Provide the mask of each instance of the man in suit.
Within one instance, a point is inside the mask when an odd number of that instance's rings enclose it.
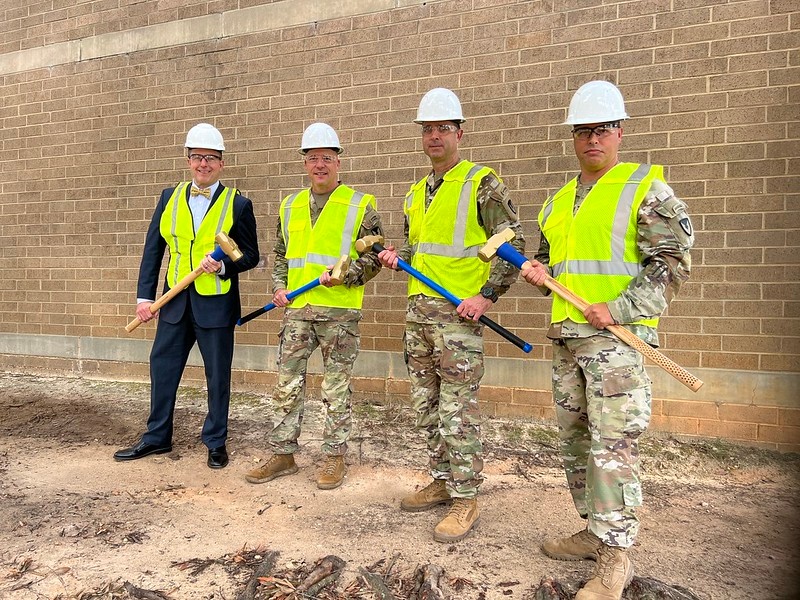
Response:
[[[154,302],[164,252],[169,247],[169,261],[164,289],[165,293],[200,264],[204,272],[192,284],[160,309],[157,329],[150,356],[151,404],[146,431],[136,445],[118,451],[113,455],[116,461],[128,461],[172,451],[173,418],[177,390],[190,352],[196,341],[203,358],[208,390],[208,412],[202,431],[202,441],[208,449],[208,467],[217,469],[224,468],[228,463],[226,444],[231,372],[234,343],[234,330],[241,311],[238,274],[256,266],[259,260],[256,225],[252,203],[236,189],[227,187],[218,181],[224,166],[223,154],[225,148],[222,134],[210,124],[202,123],[191,128],[186,137],[187,162],[193,180],[162,191],[146,236],[138,281],[136,315],[143,323],[152,320],[150,306]],[[238,245],[244,256],[235,262],[226,256],[219,262],[210,256],[215,246],[215,235],[220,232],[228,234]]]

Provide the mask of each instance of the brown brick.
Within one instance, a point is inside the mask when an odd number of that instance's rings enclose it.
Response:
[[[776,301],[746,301],[728,300],[725,304],[724,317],[748,317],[752,318],[760,316],[770,317],[775,315],[777,311],[781,311],[781,304]]]
[[[758,434],[758,425],[754,423],[727,422],[710,420],[701,420],[698,427],[697,434],[706,437],[720,438],[732,440],[745,441],[754,441],[761,440]]]
[[[759,369],[764,371],[787,372],[797,372],[800,367],[800,361],[796,355],[791,356],[776,354],[769,354],[760,356]]]
[[[800,447],[800,427],[774,426],[766,424],[758,424],[758,441],[765,442],[773,442],[781,444],[788,444],[795,448]]]
[[[740,37],[745,35],[762,34],[766,34],[774,32],[784,32],[789,30],[789,20],[787,15],[771,15],[762,17],[752,18],[741,21],[733,21],[730,25],[730,33],[731,37]]]
[[[699,420],[696,418],[660,416],[653,415],[650,424],[652,430],[659,431],[666,431],[677,434],[699,435]]]
[[[781,426],[800,427],[800,409],[788,408],[778,408],[778,420],[777,424]]]
[[[767,424],[778,424],[778,413],[779,409],[775,407],[755,406],[750,406],[724,403],[719,406],[719,417],[722,421],[745,422]]]
[[[748,1],[744,1],[729,5],[712,7],[712,19],[715,21],[737,21],[743,19],[750,19],[756,17],[762,17],[768,15],[770,11],[768,3],[761,0],[752,0]]]
[[[662,411],[663,416],[668,418],[675,417],[684,417],[704,419],[716,419],[720,418],[717,405],[715,403],[691,401],[664,400],[662,404]]]
[[[731,144],[721,146],[712,146],[707,148],[707,157],[710,162],[732,161],[739,160],[755,160],[766,157],[767,148],[767,144],[760,143],[753,143]]]
[[[786,246],[786,233],[779,230],[764,230],[766,231],[732,232],[726,233],[725,237],[727,246],[732,248],[739,247],[755,247]]]

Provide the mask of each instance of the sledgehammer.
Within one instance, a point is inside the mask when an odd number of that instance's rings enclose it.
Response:
[[[348,269],[351,261],[350,257],[346,255],[342,255],[331,270],[331,282],[335,285],[341,284]],[[275,303],[271,302],[266,305],[242,317],[237,321],[237,325],[241,326],[276,307]],[[320,285],[320,281],[318,277],[297,289],[287,293],[287,300],[291,301],[296,297]]]
[[[685,369],[649,345],[632,332],[620,325],[610,325],[605,328],[619,339],[650,359],[685,386],[696,392],[704,383]],[[495,255],[521,269],[532,266],[530,262],[512,246],[507,242],[514,238],[514,232],[509,228],[491,237],[479,252],[480,259],[489,262]],[[553,278],[548,276],[543,285],[583,312],[590,304]]]
[[[174,286],[153,303],[149,307],[151,314],[155,314],[158,310],[171,300],[178,294],[185,289],[205,271],[199,266],[183,278]],[[229,256],[233,261],[237,261],[241,259],[243,255],[236,242],[223,232],[219,232],[215,237],[217,246],[210,256],[217,261],[221,261],[225,255]],[[124,329],[129,333],[136,329],[143,322],[137,317],[128,324]]]
[[[398,267],[444,297],[457,307],[463,301],[401,259],[398,259]],[[532,349],[532,345],[517,336],[501,325],[482,314],[478,320],[504,338],[528,354]],[[378,253],[384,250],[383,237],[372,235],[356,240],[355,247],[357,252],[362,253],[370,249]]]

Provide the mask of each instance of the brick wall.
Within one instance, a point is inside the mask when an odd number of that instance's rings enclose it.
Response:
[[[401,200],[410,182],[427,172],[417,127],[411,123],[421,94],[439,84],[457,90],[467,116],[462,156],[495,167],[513,191],[531,248],[535,246],[535,217],[544,199],[574,174],[576,162],[562,122],[571,94],[584,81],[602,76],[619,84],[633,119],[625,124],[623,159],[665,164],[668,181],[689,204],[697,234],[693,277],[669,309],[660,329],[663,352],[708,381],[723,382],[690,398],[663,386],[655,426],[693,435],[720,435],[772,445],[799,443],[796,388],[800,350],[798,235],[800,231],[798,85],[800,8],[790,0],[513,1],[509,0],[306,2],[301,0],[192,2],[51,0],[0,7],[0,120],[2,127],[0,162],[0,321],[2,365],[18,365],[20,356],[59,357],[51,339],[106,341],[124,363],[127,343],[152,338],[152,326],[127,336],[122,328],[132,317],[139,258],[148,218],[160,189],[184,178],[182,144],[187,128],[204,119],[221,128],[227,143],[225,181],[242,189],[255,202],[264,262],[242,281],[245,311],[265,304],[279,198],[305,184],[297,149],[302,131],[311,121],[324,120],[336,128],[346,149],[342,162],[343,182],[375,194],[391,240],[402,235]],[[550,302],[520,283],[497,304],[493,317],[536,346],[529,359],[489,331],[486,356],[524,368],[550,358],[544,331]],[[365,361],[401,352],[405,275],[385,272],[368,285],[362,330]],[[537,396],[550,384],[537,374],[504,396],[488,382],[486,405],[493,413],[548,416]],[[237,340],[244,347],[276,346],[279,316],[272,313],[240,330]]]

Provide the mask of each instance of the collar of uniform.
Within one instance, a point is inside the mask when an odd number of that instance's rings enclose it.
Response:
[[[426,184],[428,192],[432,194],[436,191],[443,181],[445,173],[441,173],[438,177],[435,172],[431,171],[427,178]]]

